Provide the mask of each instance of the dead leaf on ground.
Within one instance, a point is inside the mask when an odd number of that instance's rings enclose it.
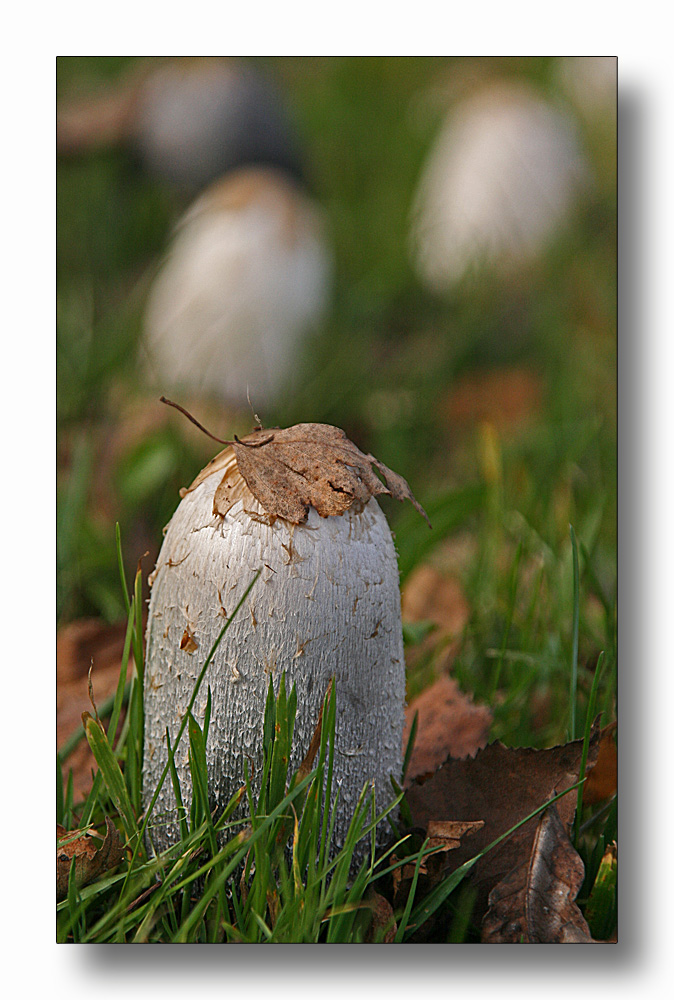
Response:
[[[463,837],[471,837],[485,825],[482,821],[430,821],[426,832],[428,840],[427,847],[434,849],[434,853],[429,854],[423,858],[419,865],[419,887],[421,895],[443,878],[446,870],[446,863],[443,859],[446,852],[457,850],[461,845]],[[392,875],[394,898],[398,903],[407,897],[415,874],[416,862],[410,862],[395,869]],[[394,853],[391,860],[394,864],[397,859]]]
[[[366,943],[393,943],[397,930],[393,907],[385,897],[371,889],[365,897],[364,903],[371,911],[371,920],[365,939]]]
[[[502,432],[515,426],[529,422],[541,412],[543,396],[543,380],[539,374],[528,368],[508,368],[495,371],[485,371],[466,374],[455,383],[441,404],[441,415],[451,425],[475,425],[486,421],[493,424]]]
[[[123,653],[126,623],[111,625],[95,620],[74,621],[59,630],[57,640],[57,747],[61,747],[74,733],[82,731],[81,718],[83,712],[91,709],[88,687],[88,673],[93,658],[92,682],[97,708],[116,692]],[[97,767],[87,741],[83,739],[64,763],[64,782],[72,768],[74,801],[81,801],[90,791],[92,780],[91,771]],[[129,659],[128,676],[133,666],[132,654]]]
[[[401,594],[402,612],[403,620],[412,622],[427,621],[433,622],[443,634],[453,636],[459,635],[463,630],[470,617],[470,608],[462,587],[458,579],[443,574],[427,563],[415,568],[405,581]]]
[[[428,846],[439,851],[453,850],[459,847],[463,837],[475,833],[484,826],[484,821],[465,821],[461,822],[453,821],[436,821],[430,820],[427,828]]]
[[[94,841],[90,830],[80,830],[66,831],[64,827],[57,825],[57,903],[67,897],[69,877],[72,859],[75,858],[75,880],[78,888],[88,885],[116,867],[123,858],[123,848],[117,829],[110,818],[106,816],[106,833],[100,846]]]
[[[555,805],[551,805],[541,816],[534,835],[529,856],[524,858],[489,894],[489,908],[482,922],[482,943],[591,943],[592,939],[588,925],[575,901],[584,879],[584,864],[572,845]]]
[[[484,820],[484,826],[457,849],[446,854],[443,877],[473,857],[552,797],[578,782],[583,740],[576,741],[549,749],[509,748],[497,741],[478,751],[475,757],[462,760],[448,759],[431,778],[415,780],[405,793],[414,826],[427,830],[429,822],[437,820]],[[535,817],[486,854],[473,868],[468,876],[477,891],[475,917],[481,918],[486,909],[489,892],[530,854],[538,822]],[[577,797],[575,790],[558,801],[557,808],[562,822],[568,831],[574,818]],[[598,753],[599,727],[594,724],[588,754],[588,767],[593,767]]]
[[[583,799],[584,805],[592,805],[610,798],[617,793],[617,757],[616,734],[617,723],[613,722],[602,730],[600,736],[598,755],[595,765],[589,772],[588,778],[584,786]]]
[[[373,497],[384,493],[402,501],[408,499],[428,521],[424,510],[414,497],[406,481],[372,456],[363,454],[341,429],[326,424],[306,423],[283,429],[256,430],[242,438],[229,443],[235,454],[239,471],[251,491],[267,514],[298,524],[306,520],[310,505],[323,517],[341,515],[355,504],[364,505]],[[227,460],[227,449],[211,461],[183,494],[191,491],[209,475],[223,467]],[[214,500],[214,512],[224,517],[233,503],[226,490],[219,489]],[[386,486],[371,468],[374,464],[386,481]]]
[[[406,579],[401,592],[402,620],[408,625],[418,623],[435,626],[418,642],[408,646],[406,653],[407,666],[413,670],[416,663],[430,653],[434,656],[436,670],[449,670],[460,650],[465,630],[470,618],[470,608],[460,581],[456,576],[439,572],[434,566],[423,564],[414,569]]]
[[[470,697],[461,692],[455,680],[447,676],[443,676],[419,695],[406,708],[403,747],[406,747],[414,715],[418,713],[417,733],[406,776],[406,787],[420,775],[433,773],[450,757],[457,759],[472,756],[487,743],[492,717],[488,706],[474,704]]]
[[[87,676],[92,657],[98,669],[104,669],[113,664],[119,664],[122,655],[125,635],[127,626],[125,622],[110,625],[98,619],[80,619],[71,622],[61,628],[57,635],[57,681],[59,685],[68,683]]]

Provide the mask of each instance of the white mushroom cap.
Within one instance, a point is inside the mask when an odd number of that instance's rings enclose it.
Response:
[[[202,724],[209,685],[213,696],[207,751],[211,794],[222,807],[243,782],[245,759],[251,761],[259,778],[261,767],[262,722],[269,679],[285,672],[287,690],[297,685],[297,713],[290,769],[296,769],[307,751],[330,678],[335,677],[337,713],[334,790],[339,789],[341,802],[333,844],[341,845],[363,784],[374,779],[378,809],[394,798],[390,778],[400,779],[404,714],[405,676],[397,560],[387,520],[374,498],[337,516],[320,517],[312,506],[305,523],[297,525],[267,516],[238,473],[233,450],[227,462],[185,495],[169,525],[154,574],[148,619],[145,688],[146,727],[143,795],[148,802],[167,758],[165,726],[174,738],[200,670],[219,632],[259,568],[263,573],[218,648],[204,680],[193,713]],[[152,835],[159,850],[178,839],[173,790],[167,781],[157,802]],[[224,517],[213,513],[214,494],[225,472],[238,481],[235,501]],[[178,751],[176,762],[185,804],[191,800],[186,743]]]
[[[413,208],[411,251],[418,274],[434,291],[442,291],[458,283],[469,270],[482,266],[511,266],[537,255],[568,218],[587,173],[586,163],[577,143],[571,121],[531,89],[519,84],[498,84],[489,86],[461,103],[450,113],[425,166]]]
[[[290,385],[304,338],[321,322],[329,297],[331,261],[324,234],[321,215],[315,205],[280,173],[262,167],[237,171],[211,186],[191,207],[180,222],[166,260],[151,289],[144,322],[144,344],[150,381],[163,392],[178,388],[209,394],[236,405],[245,405],[249,394],[255,406],[273,403]]]

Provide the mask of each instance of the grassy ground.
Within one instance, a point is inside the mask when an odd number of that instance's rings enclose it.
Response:
[[[441,93],[467,68],[465,59],[264,59],[290,97],[304,142],[310,187],[328,214],[336,257],[335,303],[324,329],[305,360],[306,378],[298,393],[262,418],[267,425],[323,420],[344,427],[357,444],[406,477],[434,524],[433,534],[412,512],[392,503],[383,504],[395,531],[403,584],[423,560],[459,579],[470,612],[451,668],[463,689],[492,707],[492,736],[510,745],[550,746],[582,733],[595,668],[601,651],[606,655],[597,703],[604,725],[615,717],[616,649],[616,244],[614,148],[602,133],[586,130],[585,141],[599,182],[578,209],[573,226],[519,281],[504,283],[494,276],[440,299],[421,288],[407,259],[408,214],[419,170],[441,118]],[[58,622],[87,615],[118,622],[126,613],[118,575],[114,525],[120,521],[129,576],[148,547],[154,556],[178,495],[213,452],[176,420],[150,419],[143,434],[130,432],[134,414],[153,412],[132,361],[147,287],[183,201],[175,191],[152,184],[121,150],[58,164]],[[58,94],[116,77],[127,66],[126,59],[60,59]],[[485,70],[529,78],[551,91],[555,66],[547,59],[488,61]],[[411,698],[442,670],[443,650],[431,644],[414,656],[407,683]],[[491,379],[504,370],[527,373],[514,409],[528,419],[502,419],[507,404]],[[487,400],[466,415],[455,403],[466,378]],[[574,631],[574,565],[571,527],[576,535],[579,573],[578,626]],[[251,428],[245,413],[212,430],[223,436]],[[570,699],[576,635],[578,673],[572,714]]]

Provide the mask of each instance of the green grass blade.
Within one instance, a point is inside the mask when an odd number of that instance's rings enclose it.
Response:
[[[615,930],[617,919],[617,855],[615,844],[607,849],[601,860],[598,872],[585,909],[585,916],[593,937],[597,940],[607,940]]]
[[[130,601],[127,586],[124,567],[121,539],[121,532],[119,522],[115,523],[115,534],[117,561],[126,613],[128,617],[130,610]]]
[[[134,775],[132,783],[137,789],[138,799],[140,804],[140,792],[142,785],[142,766],[144,743],[144,657],[142,623],[142,581],[140,567],[134,580],[134,616],[133,649],[135,668],[133,697],[130,697],[129,714],[131,729],[131,736],[134,746],[134,755],[137,769]]]
[[[71,736],[67,738],[58,751],[60,755],[62,763],[72,754],[79,744],[85,737],[84,729],[80,726]],[[102,720],[110,717],[116,701],[116,692],[103,701],[98,708],[99,718]],[[122,702],[122,707],[128,704],[131,688],[131,680],[125,685]]]
[[[119,677],[110,722],[108,728],[108,734],[110,745],[114,747],[117,727],[121,712],[127,678],[128,665],[129,661],[134,624],[134,612],[133,601],[129,611]]]
[[[130,842],[138,833],[138,829],[124,778],[118,762],[113,752],[103,727],[88,713],[84,713],[83,718],[87,739],[111,797],[123,821],[126,835]]]
[[[522,541],[520,538],[513,563],[509,585],[509,594],[506,624],[491,687],[491,701],[493,702],[499,686],[503,663],[513,620],[516,600],[519,569],[522,550]]]
[[[166,728],[166,737],[170,766],[170,775],[176,803],[176,810],[178,815],[182,841],[187,841],[188,837],[188,828],[186,816],[186,810],[183,801],[180,783],[174,761],[174,755],[171,751],[171,743],[168,725]]]
[[[74,797],[74,778],[72,769],[69,769],[66,784],[64,800],[64,812],[63,825],[69,828],[71,823]]]
[[[578,789],[575,823],[574,844],[578,846],[580,836],[581,818],[583,802],[584,782],[590,739],[591,730],[595,709],[598,688],[605,659],[605,654],[603,650],[599,656],[595,670],[586,713],[584,733],[579,776],[581,783]]]
[[[573,630],[571,668],[570,674],[569,737],[571,741],[576,740],[576,707],[578,676],[579,615],[580,598],[579,593],[579,568],[578,547],[574,528],[570,524],[570,534],[572,549],[573,571]]]
[[[419,714],[417,709],[414,715],[410,729],[404,756],[401,779],[399,784],[404,785],[416,738],[418,727],[418,720]]]
[[[410,917],[415,896],[424,851],[429,840],[426,838],[423,843],[416,862],[413,877],[405,907],[398,926],[395,937],[395,943],[399,943],[403,942]]]
[[[209,684],[207,691],[207,698],[204,716],[203,733],[204,741],[207,743],[212,709],[212,695],[210,686]]]
[[[277,819],[288,809],[290,805],[312,780],[313,776],[313,771],[291,791],[245,840],[243,844],[236,852],[224,869],[219,873],[217,878],[209,885],[201,898],[192,910],[181,928],[176,941],[186,943],[192,930],[201,919],[212,899],[226,880],[242,862],[252,847],[260,840],[267,835]],[[217,855],[198,870],[197,875],[204,874],[221,860],[220,856],[229,848],[231,852],[231,845],[226,845]]]
[[[57,752],[56,764],[57,764],[56,782],[57,802],[56,820],[58,825],[63,825],[65,813],[65,800],[63,782],[62,763],[60,754]]]
[[[102,787],[104,783],[102,773],[98,770],[93,777],[92,786],[83,809],[80,821],[82,827],[86,826],[91,822],[95,810],[98,805]]]

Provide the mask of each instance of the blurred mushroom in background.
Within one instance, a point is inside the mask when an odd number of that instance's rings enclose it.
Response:
[[[254,407],[273,406],[285,390],[290,390],[299,369],[302,343],[323,319],[330,299],[331,257],[319,208],[286,174],[270,168],[250,166],[223,176],[198,197],[178,224],[165,261],[151,287],[144,322],[143,344],[149,381],[163,392],[180,390],[217,399],[234,407],[246,406],[248,398]]]
[[[306,336],[320,324],[330,300],[331,253],[324,229],[322,212],[304,188],[299,141],[281,90],[252,63],[227,57],[144,59],[131,66],[116,86],[83,102],[63,106],[59,112],[59,151],[77,155],[107,144],[126,148],[148,176],[175,189],[182,216],[173,230],[166,254],[150,284],[144,316],[140,350],[144,387],[158,393],[181,393],[237,408],[251,404],[260,408],[273,406],[301,370],[300,348]]]
[[[57,113],[57,150],[62,155],[81,155],[101,147],[124,146],[139,160],[145,172],[192,194],[234,167],[250,163],[272,164],[298,177],[302,171],[296,132],[281,92],[270,79],[250,63],[227,57],[183,57],[144,59],[133,65],[121,78],[100,91],[62,102]]]
[[[472,94],[459,101],[448,114],[423,169],[413,205],[410,242],[412,262],[421,281],[435,293],[446,292],[483,267],[511,270],[535,258],[570,218],[578,196],[590,173],[571,119],[524,82],[495,81],[484,84]]]
[[[557,58],[554,76],[556,83],[578,112],[586,120],[592,122],[602,119],[611,122],[615,121],[617,109],[617,57],[609,56],[570,56]]]

